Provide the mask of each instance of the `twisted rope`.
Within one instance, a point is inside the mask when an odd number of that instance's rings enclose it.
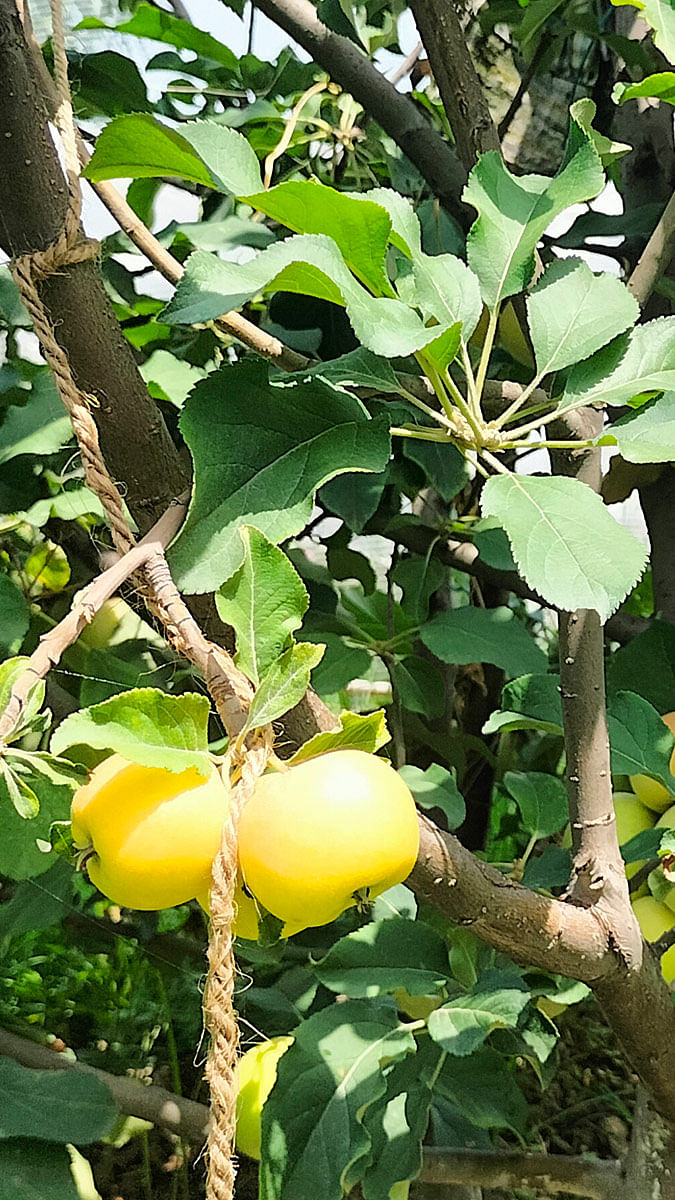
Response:
[[[236,1170],[234,1151],[236,1119],[236,1093],[235,1072],[239,1039],[239,1030],[234,1005],[235,969],[233,925],[235,914],[234,894],[237,874],[237,839],[239,819],[242,809],[266,767],[272,748],[272,730],[267,726],[240,755],[233,754],[231,764],[232,793],[228,818],[224,826],[220,851],[213,864],[211,898],[211,929],[208,954],[209,966],[204,1003],[205,1022],[210,1035],[210,1046],[206,1072],[211,1095],[211,1116],[208,1139],[207,1200],[232,1200]]]
[[[212,1038],[206,1071],[211,1092],[211,1118],[208,1139],[207,1200],[233,1200],[235,1174],[234,1145],[236,1114],[235,1072],[239,1035],[234,1003],[235,968],[233,931],[234,895],[237,873],[237,832],[240,812],[267,763],[273,742],[271,727],[265,727],[244,745],[237,741],[231,757],[232,788],[231,803],[218,854],[213,865],[212,928],[208,951],[209,968],[204,1004],[206,1024]],[[69,86],[61,0],[50,0],[53,25],[54,74],[59,100],[56,121],[63,143],[68,190],[68,205],[61,234],[45,249],[15,257],[11,270],[72,423],[82,457],[87,484],[101,500],[117,549],[124,555],[135,545],[120,492],[107,471],[90,405],[96,401],[77,388],[65,351],[59,344],[39,291],[40,281],[67,266],[96,257],[99,245],[83,236],[80,222],[81,204],[77,139]],[[138,584],[148,607],[162,619],[169,642],[201,668],[230,738],[239,736],[251,698],[251,687],[226,652],[206,639],[175,588],[163,554],[158,552],[146,565]]]

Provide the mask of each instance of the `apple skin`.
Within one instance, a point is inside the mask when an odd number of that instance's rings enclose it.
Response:
[[[276,1081],[278,1061],[295,1040],[290,1036],[279,1036],[253,1046],[238,1061],[235,1076],[237,1090],[236,1113],[236,1146],[239,1151],[258,1161],[261,1156],[261,1119],[262,1109]]]
[[[244,806],[239,825],[239,862],[246,887],[266,909],[286,923],[315,927],[329,923],[358,901],[355,893],[366,891],[370,899],[406,879],[415,864],[419,846],[419,828],[414,799],[402,779],[385,760],[361,751],[347,750],[325,754],[284,770],[265,773]]]
[[[236,912],[234,923],[234,936],[251,941],[259,941],[258,910],[254,899],[244,891],[241,875],[238,874],[234,897],[234,901]],[[293,924],[285,923],[279,937],[288,938],[306,928],[305,924]],[[203,910],[210,915],[210,888],[196,897]]]
[[[214,765],[205,779],[193,768],[178,773],[128,762],[119,755],[112,755],[93,770],[88,783],[78,790],[73,799],[71,811],[73,841],[79,849],[91,848],[94,853],[86,862],[90,879],[100,891],[121,906],[141,910],[156,910],[184,903],[209,888],[213,860],[219,848],[222,828],[230,804],[230,792]]]
[[[675,912],[665,905],[658,902],[651,895],[634,900],[632,905],[644,938],[648,942],[654,942],[675,926]],[[660,961],[662,974],[669,985],[675,980],[675,946],[671,946],[661,957]]]

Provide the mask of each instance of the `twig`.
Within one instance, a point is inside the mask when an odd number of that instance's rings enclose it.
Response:
[[[500,140],[488,107],[484,89],[478,77],[455,6],[450,0],[412,0],[411,7],[424,44],[455,140],[459,157],[467,171],[471,169],[479,155],[489,150],[500,152]]]
[[[631,877],[628,884],[630,896],[634,895],[647,880],[652,871],[660,865],[661,861],[657,856],[645,862]]]
[[[652,943],[652,949],[659,958],[662,955],[675,944],[675,926],[667,931],[656,941]]]
[[[643,309],[661,276],[669,265],[675,252],[675,193],[673,193],[627,283],[628,288]]]
[[[420,172],[433,192],[467,228],[473,219],[472,212],[460,201],[466,175],[453,151],[409,97],[399,92],[358,49],[348,38],[334,33],[318,18],[315,6],[308,0],[256,0],[256,7],[283,29],[364,108],[391,137]]]
[[[408,54],[391,75],[389,78],[392,85],[395,85],[408,75],[415,65],[423,48],[422,40],[418,40],[412,51]]]

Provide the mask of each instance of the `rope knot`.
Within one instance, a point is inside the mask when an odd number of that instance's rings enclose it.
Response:
[[[16,257],[13,264],[14,269],[22,271],[33,280],[43,278],[57,273],[64,267],[96,258],[100,251],[100,243],[94,239],[88,238],[83,235],[79,226],[68,220],[55,240],[42,250],[35,250]]]

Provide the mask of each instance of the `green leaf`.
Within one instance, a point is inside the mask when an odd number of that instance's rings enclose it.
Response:
[[[387,1088],[383,1103],[375,1103],[367,1110],[363,1122],[371,1141],[370,1161],[362,1178],[363,1200],[391,1200],[407,1198],[407,1190],[398,1190],[406,1181],[416,1179],[420,1171],[422,1158],[422,1141],[427,1129],[432,1092],[431,1081],[440,1056],[438,1050],[426,1038],[426,1044],[418,1044],[416,1053],[394,1064],[387,1076]]]
[[[18,815],[25,820],[29,820],[35,817],[39,812],[40,807],[38,798],[35,792],[21,775],[13,769],[9,762],[3,759],[0,765],[0,772],[4,786]]]
[[[77,117],[92,115],[87,110],[93,108],[98,116],[101,112],[113,117],[126,112],[151,112],[151,106],[148,101],[146,86],[136,64],[131,59],[110,50],[103,50],[99,52],[70,58],[69,73]]]
[[[448,1056],[439,1074],[436,1086],[441,1093],[457,1106],[460,1112],[475,1125],[482,1129],[499,1128],[509,1128],[517,1132],[524,1131],[527,1118],[527,1105],[524,1097],[517,1086],[505,1059],[492,1048],[483,1047],[468,1057]]]
[[[527,860],[521,881],[525,887],[549,891],[553,888],[561,888],[566,886],[570,879],[572,864],[570,851],[559,846],[548,844],[540,855],[533,855]]]
[[[30,1138],[19,1138],[0,1142],[0,1200],[81,1200],[71,1169],[71,1161],[67,1148],[62,1145],[47,1143]]]
[[[420,714],[431,720],[437,719],[443,715],[446,705],[446,691],[443,678],[436,666],[428,660],[415,655],[408,655],[396,660],[391,667],[393,688],[404,710]]]
[[[105,516],[101,502],[95,494],[85,487],[77,487],[57,493],[53,496],[37,501],[22,514],[24,519],[36,528],[41,528],[52,517],[56,517],[62,520],[75,520],[82,516],[90,514],[103,520]]]
[[[56,861],[43,878],[41,885],[35,885],[28,879],[14,888],[11,898],[0,906],[0,940],[14,938],[33,930],[41,930],[60,922],[71,909],[73,869],[63,861]]]
[[[378,392],[395,394],[400,391],[399,382],[390,362],[386,359],[379,357],[363,347],[358,348],[336,359],[316,364],[294,375],[296,379],[318,376],[331,384],[348,388],[360,387],[373,389]]]
[[[459,449],[451,444],[445,445],[419,440],[405,438],[403,448],[405,456],[419,465],[426,474],[429,484],[447,501],[451,501],[467,483],[469,474],[467,461]]]
[[[447,571],[438,560],[428,555],[425,559],[415,556],[401,560],[396,564],[392,577],[393,582],[403,590],[402,608],[414,623],[423,621],[428,617],[431,595],[440,588],[446,577]]]
[[[483,728],[483,733],[488,734],[503,730],[533,729],[557,735],[562,734],[562,712],[560,696],[560,681],[558,675],[526,675],[506,685],[502,692],[501,703],[503,708],[492,713]]]
[[[381,419],[371,421],[364,406],[356,398],[317,379],[271,385],[264,364],[248,361],[213,373],[195,388],[183,411],[180,425],[195,462],[195,489],[186,521],[168,556],[185,591],[215,590],[239,568],[243,559],[243,545],[237,529],[242,525],[253,525],[274,544],[299,532],[310,517],[315,489],[344,470],[382,471],[389,459],[389,431]]]
[[[8,1058],[0,1058],[0,1138],[25,1137],[38,1133],[41,1139],[48,1141],[88,1144],[99,1140],[110,1132],[117,1116],[116,1106],[106,1085],[94,1076],[77,1072],[28,1069]]]
[[[458,258],[449,254],[430,256],[419,251],[413,259],[416,295],[425,317],[434,317],[442,325],[452,326],[459,322],[461,326],[461,338],[466,344],[478,323],[483,308],[478,277]]]
[[[572,119],[564,161],[557,175],[552,178],[536,175],[523,175],[517,178],[510,174],[498,152],[492,151],[482,155],[471,173],[463,195],[465,202],[474,206],[479,212],[467,239],[467,257],[469,266],[480,281],[483,300],[493,310],[502,299],[522,291],[530,281],[534,270],[534,251],[541,236],[553,219],[572,204],[591,199],[603,188],[604,177],[599,157],[588,133]]]
[[[321,1200],[341,1200],[344,1179],[369,1152],[370,1140],[362,1124],[367,1109],[387,1092],[381,1065],[383,1061],[395,1062],[416,1049],[412,1035],[400,1026],[396,1008],[353,999],[324,1009],[302,1022],[295,1030],[295,1041],[279,1062],[277,1082],[264,1106],[262,1121],[263,1154],[260,1172],[260,1200],[305,1200],[311,1195],[321,1196]]]
[[[210,772],[207,731],[210,706],[207,697],[194,693],[172,696],[152,688],[139,688],[128,691],[68,716],[55,731],[51,740],[51,752],[58,755],[70,747],[79,744],[118,753],[130,761],[149,767],[160,767],[177,773],[194,767],[205,778]]]
[[[45,682],[41,678],[32,686],[22,707],[20,720],[8,739],[11,742],[17,739],[36,719],[43,705],[45,696]],[[6,660],[0,664],[0,712],[4,712],[9,702],[12,689],[23,673],[29,662],[28,657],[15,657]]]
[[[675,316],[658,318],[637,326],[629,333],[622,335],[585,362],[578,363],[570,372],[560,406],[564,409],[596,403],[623,405],[642,393],[675,390]]]
[[[374,997],[404,988],[412,995],[440,994],[448,982],[450,971],[447,949],[441,937],[429,926],[422,922],[393,917],[366,925],[342,938],[332,946],[327,955],[316,964],[315,971],[322,984],[331,990],[357,999]]]
[[[611,274],[594,275],[585,262],[574,259],[555,260],[547,269],[526,301],[529,327],[539,376],[544,376],[586,358],[634,324],[639,315],[639,306],[623,283]]]
[[[82,174],[94,182],[121,177],[141,178],[170,176],[185,179],[193,183],[223,191],[234,190],[239,194],[257,190],[260,185],[259,164],[254,152],[239,133],[213,121],[192,121],[180,125],[180,132],[162,123],[149,114],[129,114],[114,119],[99,134],[94,153]]]
[[[0,465],[18,456],[32,454],[48,456],[54,453],[69,442],[73,435],[70,419],[63,406],[50,373],[46,370],[36,375],[30,392],[13,393],[27,400],[23,405],[11,404],[6,410],[0,428]]]
[[[240,526],[239,530],[244,546],[244,563],[216,594],[216,607],[222,620],[233,627],[236,634],[236,662],[256,686],[287,645],[294,631],[300,627],[309,603],[309,597],[303,582],[284,553],[270,542],[253,526]]]
[[[565,786],[561,780],[551,775],[540,772],[507,771],[504,776],[504,785],[518,805],[527,832],[538,839],[549,837],[563,828],[569,818],[568,798]]]
[[[301,746],[289,760],[289,766],[336,750],[353,749],[371,753],[375,753],[390,741],[384,710],[380,709],[375,712],[364,715],[348,712],[341,713],[339,719],[340,725],[337,729],[316,734]]]
[[[55,786],[47,779],[41,780],[38,793],[39,811],[37,815],[27,820],[18,814],[6,786],[6,774],[0,774],[0,873],[12,879],[19,880],[34,878],[43,874],[55,864],[56,856],[50,849],[50,829],[53,822],[69,818],[72,795],[72,787]]]
[[[428,1026],[430,1037],[450,1055],[462,1057],[473,1053],[495,1028],[513,1028],[517,1025],[520,1014],[529,1002],[530,994],[528,990],[513,988],[499,988],[492,990],[481,987],[480,982],[472,992],[456,997],[431,1013],[428,1019]]]
[[[611,0],[614,5],[634,4],[654,32],[654,43],[671,63],[675,63],[675,9],[672,0]]]
[[[597,107],[594,101],[588,97],[583,97],[573,103],[570,107],[570,113],[572,117],[590,136],[604,168],[606,168],[631,151],[631,145],[613,140],[593,128],[593,122],[596,115]]]
[[[19,649],[28,630],[30,619],[30,614],[28,604],[23,594],[12,580],[6,575],[0,573],[0,655],[4,657],[15,654]]]
[[[256,209],[298,234],[327,234],[335,241],[346,264],[366,287],[376,295],[394,296],[394,292],[385,269],[385,259],[391,228],[391,220],[387,212],[378,204],[372,202],[369,192],[364,195],[349,195],[314,180],[284,182],[266,191],[240,197]]]
[[[276,720],[299,702],[307,690],[312,669],[320,662],[324,652],[324,646],[310,643],[299,643],[286,650],[266,672],[256,692],[248,714],[246,729],[259,728]]]
[[[566,477],[540,477],[509,474],[491,477],[484,486],[480,503],[483,515],[496,517],[506,531],[521,576],[554,607],[570,611],[579,608],[591,608],[598,612],[603,622],[613,613],[641,576],[646,560],[646,549],[631,532],[617,523],[597,494],[579,480]]]
[[[633,691],[651,703],[660,714],[672,712],[675,693],[675,627],[668,622],[655,619],[645,631],[608,656],[607,667],[607,685],[609,691]]]
[[[388,357],[406,356],[428,345],[443,329],[437,326],[427,328],[418,314],[399,300],[388,297],[374,297],[352,276],[332,236],[307,234],[291,237],[272,245],[246,263],[227,262],[201,251],[196,251],[188,260],[174,297],[162,314],[162,320],[169,324],[190,324],[207,322],[230,310],[239,308],[261,291],[279,290],[313,296],[344,306],[357,339],[377,355]]]
[[[520,675],[527,672],[536,673],[546,669],[546,657],[513,611],[505,607],[483,609],[467,605],[442,612],[420,628],[420,638],[430,651],[445,663],[463,664],[476,662],[496,664],[510,675]]]
[[[140,368],[142,376],[149,384],[149,390],[155,398],[166,398],[177,407],[181,408],[194,385],[207,374],[204,370],[189,363],[164,350],[159,349],[154,351]]]
[[[30,591],[41,590],[56,593],[62,591],[67,585],[70,579],[71,571],[66,555],[61,546],[49,541],[45,541],[35,547],[26,560],[23,567],[23,573],[29,583]]]
[[[675,105],[675,72],[668,71],[651,74],[637,83],[628,84],[619,82],[613,87],[612,98],[616,104],[622,105],[630,100],[645,97],[651,97]]]
[[[321,488],[318,502],[343,519],[349,530],[359,534],[378,508],[388,479],[388,471],[372,472],[366,474],[346,473],[331,480]],[[391,425],[387,419],[387,429]]]
[[[675,390],[655,399],[606,428],[598,439],[599,445],[616,444],[625,460],[636,463],[648,463],[669,462],[675,459]]]
[[[411,791],[418,806],[426,810],[437,808],[444,812],[449,830],[455,829],[463,823],[466,813],[464,798],[459,791],[455,775],[439,764],[435,763],[424,769],[409,764],[399,768],[399,773]]]
[[[631,692],[623,691],[611,695],[608,702],[607,717],[611,751],[611,765],[613,774],[646,774],[658,780],[675,795],[675,777],[671,776],[669,763],[675,743],[672,734],[657,712],[647,700]]]
[[[164,10],[158,9],[148,3],[140,3],[129,20],[114,26],[109,26],[95,18],[89,18],[81,22],[76,28],[83,29],[110,29],[116,32],[141,37],[171,45],[179,49],[187,49],[193,51],[197,56],[211,61],[233,71],[237,69],[237,59],[232,50],[222,42],[194,26],[191,21],[178,18]],[[230,1],[229,6],[237,10],[237,4]]]

